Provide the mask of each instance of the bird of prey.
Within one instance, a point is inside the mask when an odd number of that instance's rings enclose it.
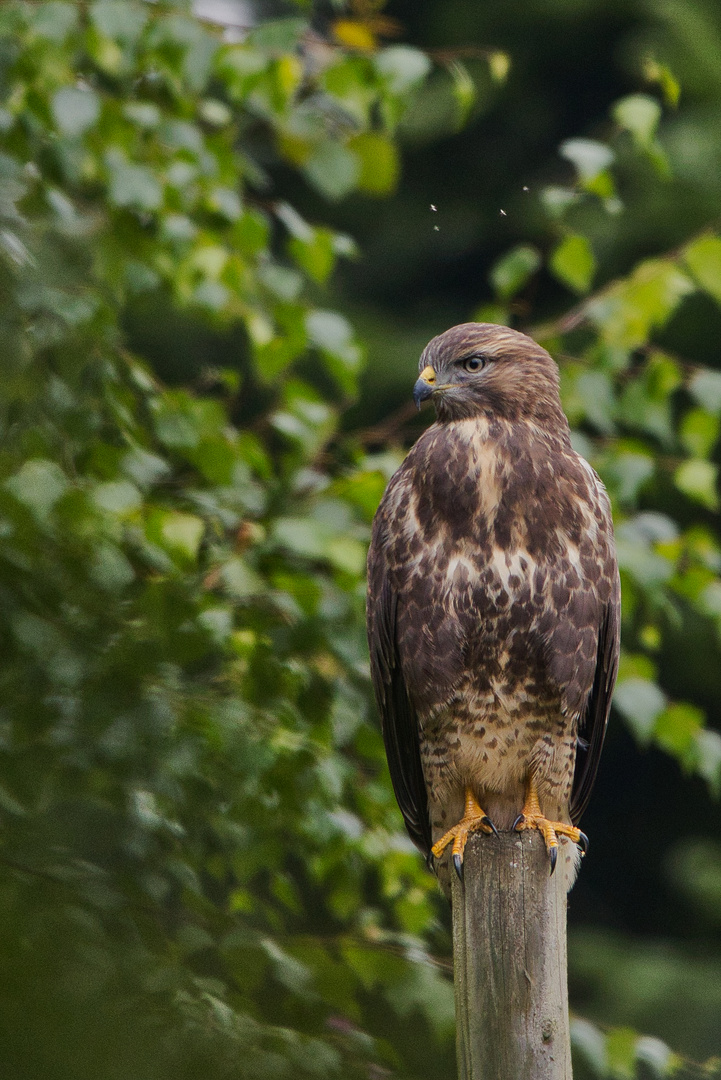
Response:
[[[568,423],[560,403],[558,370],[550,355],[527,335],[493,324],[466,323],[435,337],[422,352],[414,395],[416,405],[431,397],[438,418],[419,439],[389,483],[375,518],[368,562],[368,628],[372,674],[393,787],[411,839],[447,881],[448,849],[459,877],[469,833],[537,829],[543,834],[553,873],[561,839],[569,838],[565,861],[575,866],[588,841],[576,825],[587,805],[599,763],[618,664],[620,590],[609,501],[600,477],[572,448]]]

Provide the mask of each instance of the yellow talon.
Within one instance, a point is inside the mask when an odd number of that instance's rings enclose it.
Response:
[[[544,816],[541,810],[535,780],[530,775],[527,784],[526,796],[522,813],[514,824],[514,829],[519,832],[530,829],[536,829],[542,833],[551,864],[551,873],[555,871],[558,849],[558,836],[565,836],[581,847],[584,856],[588,848],[588,838],[582,831],[575,827],[561,822],[551,821]]]
[[[490,834],[497,834],[497,830],[477,801],[470,788],[466,788],[464,814],[463,818],[438,841],[432,846],[432,855],[438,859],[443,853],[449,844],[453,840],[452,855],[452,860],[458,876],[462,879],[463,856],[468,837],[471,832],[480,831]]]

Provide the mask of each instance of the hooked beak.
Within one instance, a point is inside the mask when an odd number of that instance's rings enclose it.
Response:
[[[420,410],[422,402],[430,397],[436,388],[436,375],[434,369],[429,365],[424,368],[414,386],[413,393],[413,399],[418,409]]]

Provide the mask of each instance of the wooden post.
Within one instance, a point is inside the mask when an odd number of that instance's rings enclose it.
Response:
[[[566,923],[567,881],[566,845],[561,845],[556,873],[551,876],[543,839],[538,832],[501,833],[499,837],[471,836],[465,851],[463,884],[452,872],[453,946],[459,1080],[572,1080],[568,1009]]]

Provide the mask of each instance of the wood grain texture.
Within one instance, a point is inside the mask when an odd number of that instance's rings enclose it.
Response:
[[[498,839],[474,835],[466,846],[463,884],[452,874],[454,976],[456,1005],[458,1080],[572,1080],[568,1009],[566,927],[567,888],[571,865],[564,857],[570,846],[562,844],[557,871],[552,877],[542,837],[533,831],[521,834],[505,832]]]

